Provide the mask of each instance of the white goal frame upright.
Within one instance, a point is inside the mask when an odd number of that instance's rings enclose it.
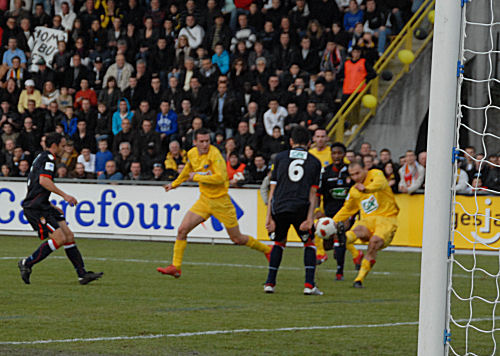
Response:
[[[421,270],[418,345],[418,356],[433,356],[446,355],[446,322],[448,273],[447,254],[451,228],[451,208],[453,169],[452,161],[456,130],[457,96],[457,66],[461,37],[461,0],[436,0],[435,12],[429,115],[428,142],[427,149],[428,155],[425,182],[426,180]]]

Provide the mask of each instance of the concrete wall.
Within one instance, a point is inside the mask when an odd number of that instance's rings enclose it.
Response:
[[[484,82],[475,82],[468,80],[464,80],[462,96],[462,103],[475,108],[474,110],[463,108],[464,121],[471,129],[482,133],[487,125],[485,132],[498,135],[500,131],[500,96],[497,91],[492,90],[492,77],[500,82],[500,54],[492,54],[484,53],[493,50],[500,51],[498,36],[500,29],[499,25],[491,27],[479,26],[473,23],[491,23],[500,21],[500,0],[476,0],[472,3],[467,5],[467,11],[466,18],[469,23],[466,27],[466,40],[463,47],[467,50],[464,54],[466,61],[465,78],[480,80]],[[468,135],[470,144],[476,147],[477,151],[488,154],[500,152],[500,139],[491,137],[486,138],[484,148],[481,136],[470,132]],[[491,11],[491,3],[494,9],[492,15]]]
[[[351,148],[359,149],[362,142],[370,142],[373,148],[379,151],[383,148],[389,148],[395,161],[409,149],[415,149],[419,128],[427,112],[429,104],[431,61],[432,46],[428,45],[417,59],[411,66],[409,71],[394,87],[389,95],[379,106],[376,114],[369,122],[351,145]]]
[[[480,133],[485,132],[500,137],[500,53],[483,53],[493,50],[498,52],[500,48],[499,38],[500,26],[496,25],[492,27],[478,26],[473,23],[498,23],[500,18],[500,0],[477,0],[467,5],[467,16],[466,36],[464,48],[471,51],[465,51],[465,77],[461,93],[462,103],[475,109],[463,108],[463,124]],[[411,66],[410,72],[400,80],[386,99],[378,108],[376,116],[372,118],[355,141],[351,144],[351,148],[358,149],[363,141],[370,142],[375,149],[379,150],[385,147],[389,148],[393,154],[393,158],[399,157],[408,149],[415,149],[419,128],[428,110],[429,102],[430,79],[432,46],[430,44]],[[477,152],[482,152],[487,154],[500,152],[500,140],[496,137],[486,135],[483,143],[483,137],[463,127],[460,134],[468,136],[461,143],[467,142],[476,147]],[[467,79],[481,80],[481,82],[475,82]],[[491,10],[492,3],[494,11],[492,15]],[[496,79],[496,83],[491,79]]]

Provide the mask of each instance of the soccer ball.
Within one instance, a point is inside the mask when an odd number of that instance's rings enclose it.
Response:
[[[332,237],[333,235],[337,233],[336,225],[335,224],[332,218],[326,217],[322,217],[317,221],[315,234],[320,238],[324,239],[328,239]]]

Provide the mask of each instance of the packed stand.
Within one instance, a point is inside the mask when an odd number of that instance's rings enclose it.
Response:
[[[261,183],[267,175],[270,161],[274,154],[288,148],[288,134],[295,125],[304,125],[312,132],[324,126],[361,82],[376,77],[372,66],[383,52],[391,36],[397,34],[422,1],[418,0],[350,0],[190,0],[186,1],[132,0],[53,0],[14,0],[0,4],[2,15],[1,32],[2,64],[0,68],[1,144],[0,164],[2,176],[25,176],[34,158],[44,147],[45,134],[56,131],[67,138],[65,152],[58,159],[57,175],[66,178],[113,180],[151,180],[162,181],[175,179],[186,162],[186,153],[193,145],[193,131],[204,126],[212,131],[212,140],[226,158],[232,186]],[[59,41],[50,58],[32,57],[33,33],[38,25],[67,32],[67,41]]]

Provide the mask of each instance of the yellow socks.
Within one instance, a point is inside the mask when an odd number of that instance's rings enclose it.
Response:
[[[357,238],[354,232],[350,231],[347,231],[346,234],[346,248],[352,255],[353,259],[357,258],[359,256],[359,252],[354,246],[354,242]]]
[[[324,248],[323,241],[322,239],[316,237],[315,240],[315,245],[317,250],[316,253],[317,256],[322,256],[326,255],[326,252]]]
[[[272,248],[271,247],[267,245],[262,243],[251,236],[250,235],[246,235],[248,236],[248,240],[245,245],[253,249],[261,252],[265,254],[269,253],[270,252]]]
[[[363,258],[362,262],[361,267],[355,280],[356,281],[364,282],[363,281],[364,279],[369,272],[372,268],[372,267],[375,263],[375,260],[369,261],[365,258]]]
[[[173,264],[177,269],[180,269],[182,263],[184,251],[187,245],[187,240],[176,240],[174,245]]]

